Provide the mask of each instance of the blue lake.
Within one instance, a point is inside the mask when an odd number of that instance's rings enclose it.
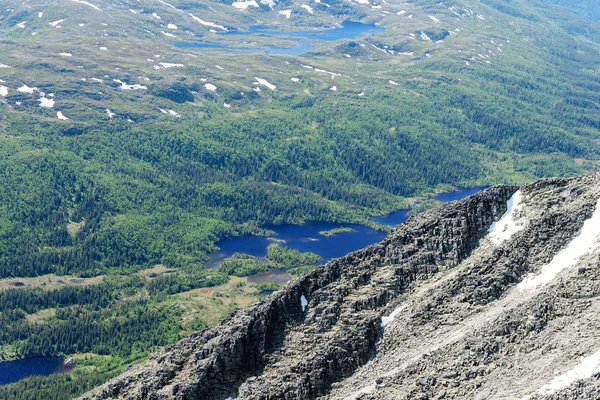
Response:
[[[281,245],[303,252],[312,252],[321,256],[320,264],[383,240],[386,234],[363,225],[336,223],[314,222],[308,222],[301,225],[286,224],[264,226],[264,228],[273,230],[276,234],[270,238],[255,236],[244,236],[225,239],[217,243],[219,250],[211,253],[205,267],[209,269],[216,268],[227,258],[231,257],[235,252],[249,254],[263,260],[267,252],[267,246],[277,241],[282,241]],[[407,210],[400,210],[385,216],[373,217],[373,221],[383,225],[394,226],[408,220]],[[440,194],[434,197],[439,201],[448,202],[462,199],[483,189],[482,187],[457,190],[453,192]],[[249,281],[256,283],[262,283],[268,280],[269,273],[277,282],[289,276],[283,271],[279,271],[278,275],[271,272],[250,277]],[[325,231],[346,226],[354,231],[331,236],[324,236],[319,234],[320,231]]]
[[[58,372],[67,371],[73,367],[65,363],[63,357],[38,357],[34,358],[11,361],[6,361],[0,362],[0,385],[3,385],[14,382],[27,377],[36,375],[45,376]]]
[[[225,37],[241,36],[284,37],[289,38],[290,47],[244,48],[217,43],[199,42],[179,42],[173,43],[176,47],[183,48],[228,49],[233,51],[252,52],[260,52],[268,54],[276,54],[299,55],[309,51],[313,46],[311,41],[332,41],[343,39],[355,38],[363,34],[375,34],[384,31],[384,29],[376,25],[350,21],[344,21],[341,28],[337,28],[314,31],[309,31],[287,32],[276,31],[277,27],[265,26],[253,26],[247,31],[232,31],[219,34]]]

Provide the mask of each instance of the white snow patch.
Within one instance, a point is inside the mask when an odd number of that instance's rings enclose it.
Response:
[[[271,0],[260,0],[260,3],[263,4],[268,5],[272,10],[276,5],[275,1]]]
[[[378,6],[372,6],[372,9],[380,9],[383,7],[380,5],[376,5]]]
[[[169,115],[177,117],[180,117],[180,114],[173,110],[168,110]]]
[[[255,77],[255,78],[258,83],[259,84],[265,86],[270,89],[273,90],[277,89],[276,88],[276,86],[268,82],[267,80],[260,78]]]
[[[404,10],[402,10],[398,12],[397,11],[397,15],[402,15],[406,13],[406,11]]]
[[[366,93],[362,92],[357,95],[359,96],[364,96],[365,94]]]
[[[216,68],[220,70],[224,70],[224,68],[218,65],[215,65]]]
[[[293,77],[295,78],[291,78],[291,81],[295,82],[299,82],[300,80],[301,79],[297,78]]]
[[[600,200],[598,200],[595,210],[591,218],[585,221],[582,229],[578,236],[573,239],[566,247],[555,255],[549,264],[544,265],[539,274],[528,274],[517,287],[523,291],[534,291],[540,287],[550,283],[562,270],[571,268],[578,262],[580,258],[600,247]]]
[[[256,7],[258,8],[259,7],[257,2],[254,0],[247,0],[245,1],[239,1],[232,3],[232,5],[233,7],[241,10],[245,10],[250,6]]]
[[[95,78],[91,78],[91,80],[97,82],[101,83],[104,81],[101,79]]]
[[[287,18],[285,19],[289,19],[291,16],[292,10],[283,10],[279,11],[280,16],[281,15],[283,15]]]
[[[107,47],[100,47],[99,49],[102,51],[107,51],[108,50]]]
[[[172,30],[176,30],[178,29],[177,25],[170,23],[167,26],[167,28]]]
[[[137,14],[137,11],[133,10],[134,9],[129,9],[130,12],[134,14]]]
[[[387,317],[381,317],[381,327],[384,327],[393,321],[400,312],[407,308],[408,304],[403,304],[397,308]]]
[[[523,229],[523,226],[517,224],[519,221],[514,220],[514,213],[522,208],[522,194],[520,190],[515,192],[507,202],[507,211],[502,216],[499,221],[493,223],[488,230],[488,236],[494,245],[499,245],[510,238],[515,233]]]
[[[314,14],[313,9],[309,6],[305,4],[304,3],[301,7],[308,11],[310,14]]]
[[[160,3],[166,5],[171,8],[177,11],[182,11],[178,9],[169,3],[162,0],[158,0]]]
[[[437,18],[433,16],[429,15],[429,18],[435,22],[436,23],[440,23],[440,20]]]
[[[16,27],[24,29],[25,27],[26,21],[23,21],[15,25]]]
[[[387,82],[391,85],[395,85],[395,86],[399,85],[398,83],[392,80],[390,80]]]
[[[208,83],[207,83],[204,85],[206,89],[212,92],[216,92],[217,88],[215,85]]]
[[[422,32],[421,31],[420,37],[424,40],[430,43],[432,42],[432,41],[428,35],[426,33]]]
[[[16,90],[19,92],[32,94],[39,89],[35,87],[31,88],[26,85],[23,85]]]
[[[38,18],[42,18],[42,17],[44,13],[42,12],[38,12]]]
[[[168,37],[175,38],[177,37],[174,34],[162,31],[161,32],[162,34]]]
[[[83,23],[79,23],[78,26],[81,27],[85,26],[85,24]]]
[[[255,87],[253,90],[256,92],[261,92],[261,89],[259,87]]]
[[[152,13],[152,16],[157,19],[161,19],[161,17],[156,13]]]
[[[208,26],[220,29],[226,31],[228,31],[228,29],[221,25],[215,24],[217,23],[209,22],[205,21],[195,16],[191,13],[189,13],[189,17],[190,16],[196,21],[201,24],[205,26]]]
[[[111,110],[107,108],[106,110],[106,114],[109,118],[113,119],[112,118],[117,115],[116,114],[112,112],[111,111]]]
[[[300,305],[301,303],[302,311],[304,312],[308,305],[308,301],[306,297],[303,294],[300,299]]]
[[[3,97],[7,96],[8,94],[8,88],[5,86],[0,86],[0,96]]]
[[[225,108],[231,108],[231,105],[227,103],[223,102],[225,103],[223,104]]]
[[[161,113],[167,114],[169,113],[165,110],[161,108],[158,109],[162,112]]]
[[[147,87],[143,85],[137,84],[130,85],[123,82],[119,80],[115,79],[113,81],[117,83],[121,84],[120,89],[125,90],[145,90],[148,88]]]
[[[65,21],[65,19],[61,19],[53,22],[50,22],[49,25],[52,25],[50,26],[55,27],[64,21]]]
[[[171,68],[180,67],[184,67],[184,64],[172,63],[160,62],[162,63],[158,63],[164,68]]]
[[[11,67],[5,64],[1,64],[0,62],[0,68],[11,68]]]
[[[59,54],[59,55],[67,57],[72,57],[72,54],[70,53],[62,52],[60,53]]]
[[[99,11],[102,11],[98,7],[86,1],[80,0],[73,0],[71,1],[75,2],[89,6]]]
[[[60,120],[67,120],[70,119],[65,116],[64,115],[61,111],[58,111],[57,114],[57,118]]]
[[[360,4],[368,5],[370,4],[369,0],[355,0]]]
[[[45,97],[41,97],[41,98],[37,100],[40,102],[40,107],[48,108],[52,108],[53,107],[55,102],[53,99],[49,99]]]
[[[334,86],[329,89],[329,90],[333,91],[337,91],[337,87],[335,86]]]
[[[549,384],[543,386],[535,392],[535,393],[543,396],[547,395],[551,395],[562,389],[563,389],[578,381],[586,379],[591,377],[600,371],[600,350],[591,355],[582,359],[577,365],[568,371],[555,377]],[[526,396],[521,400],[526,400],[531,398],[531,396]]]

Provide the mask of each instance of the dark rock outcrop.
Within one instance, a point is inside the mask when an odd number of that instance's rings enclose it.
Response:
[[[576,387],[565,387],[550,393],[534,392],[550,381],[556,369],[567,370],[578,360],[572,354],[586,355],[600,347],[600,338],[593,329],[600,329],[600,322],[592,318],[600,309],[600,249],[578,256],[577,266],[555,278],[544,287],[527,292],[517,286],[531,272],[537,273],[576,237],[595,210],[600,196],[600,175],[573,179],[544,180],[519,189],[524,199],[513,217],[519,228],[502,242],[494,243],[485,234],[507,209],[507,201],[519,188],[510,186],[493,187],[466,199],[418,215],[392,231],[384,241],[331,262],[303,276],[255,306],[233,312],[221,325],[190,336],[81,398],[168,399],[284,399],[347,398],[374,399],[511,398],[565,394],[563,398],[597,398],[598,379],[589,376]],[[543,367],[548,360],[554,361],[554,370]],[[574,343],[573,333],[581,335],[579,342]],[[578,318],[577,331],[569,327]],[[382,328],[382,316],[388,323]]]

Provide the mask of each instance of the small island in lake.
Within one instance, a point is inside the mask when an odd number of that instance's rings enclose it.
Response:
[[[333,236],[338,234],[345,233],[353,232],[355,230],[354,229],[347,227],[340,227],[338,228],[337,228],[325,231],[320,231],[319,234],[326,237]]]

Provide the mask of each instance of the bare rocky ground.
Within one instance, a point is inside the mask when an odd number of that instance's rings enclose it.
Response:
[[[395,229],[384,241],[333,261],[291,283],[256,306],[237,311],[217,327],[196,334],[169,348],[81,398],[170,399],[291,399],[600,399],[600,248],[592,239],[582,251],[572,244],[584,232],[596,234],[593,216],[600,198],[600,175],[571,179],[544,180],[521,188],[499,186],[415,217]],[[486,231],[507,211],[507,200],[519,189],[523,200],[499,226],[506,239],[492,242]],[[542,276],[550,276],[538,287],[524,284]],[[548,265],[568,267],[557,274],[548,272]],[[308,299],[308,307],[302,308],[301,297]]]

